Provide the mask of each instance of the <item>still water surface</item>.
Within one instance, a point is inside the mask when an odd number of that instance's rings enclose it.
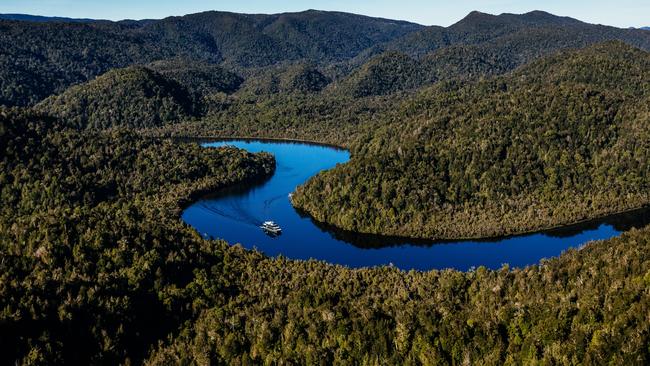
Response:
[[[290,204],[288,195],[318,172],[348,161],[350,155],[347,151],[319,145],[289,142],[249,140],[231,140],[203,143],[206,148],[231,145],[253,152],[265,151],[274,154],[277,164],[275,174],[269,179],[258,184],[235,187],[204,198],[190,206],[183,212],[182,219],[206,237],[223,239],[231,243],[240,243],[247,248],[255,248],[270,256],[282,255],[294,259],[315,259],[353,267],[362,267],[392,264],[402,269],[413,269],[422,270],[452,268],[462,270],[480,266],[496,269],[506,263],[513,267],[520,267],[537,263],[543,258],[557,256],[570,247],[578,247],[589,241],[609,238],[633,227],[640,227],[650,222],[650,210],[647,209],[575,226],[541,233],[483,241],[434,242],[366,235],[340,231],[315,222],[308,217],[297,212]],[[262,221],[273,220],[282,227],[282,235],[275,237],[267,236],[259,227]]]

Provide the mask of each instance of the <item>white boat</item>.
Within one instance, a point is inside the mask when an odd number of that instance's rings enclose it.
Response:
[[[264,221],[260,227],[261,228],[266,232],[266,233],[274,235],[278,235],[281,233],[281,229],[279,225],[272,221]]]

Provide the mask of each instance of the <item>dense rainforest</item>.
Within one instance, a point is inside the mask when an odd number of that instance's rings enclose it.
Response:
[[[157,20],[111,22],[105,21],[66,21],[62,20],[28,21],[0,19],[0,105],[33,105],[51,95],[60,93],[72,85],[88,81],[114,68],[181,59],[221,66],[242,76],[256,73],[257,69],[285,63],[314,63],[326,69],[327,77],[342,79],[365,63],[368,70],[384,58],[404,64],[402,72],[392,75],[395,70],[390,68],[351,77],[360,85],[354,93],[386,93],[396,90],[417,88],[435,80],[506,72],[535,58],[566,48],[581,47],[609,40],[620,40],[646,50],[650,49],[650,32],[637,29],[624,29],[584,23],[574,19],[555,16],[544,12],[533,12],[521,15],[505,14],[498,16],[474,12],[450,27],[425,27],[411,23],[343,13],[311,10],[305,12],[268,15],[257,15],[220,12],[207,12]],[[364,89],[363,85],[374,81],[365,74],[391,84]]]
[[[468,84],[446,83],[424,90],[403,102],[401,106],[381,117],[384,126],[377,127],[354,143],[352,162],[319,175],[298,190],[292,202],[320,220],[349,230],[403,236],[441,239],[508,235],[562,225],[650,204],[650,116],[648,108],[650,101],[650,54],[622,43],[612,42],[576,51],[570,51],[536,61],[508,75]]]
[[[484,363],[489,364],[543,362],[561,364],[590,363],[643,364],[649,362],[650,266],[650,234],[647,229],[631,231],[615,239],[590,244],[526,269],[490,271],[482,268],[465,273],[455,271],[405,272],[389,267],[355,270],[313,261],[295,261],[270,257],[219,241],[205,239],[177,219],[183,203],[198,192],[266,176],[273,170],[273,159],[267,155],[253,155],[234,149],[202,149],[195,145],[145,139],[127,131],[95,132],[73,130],[53,119],[18,110],[2,110],[0,136],[3,148],[0,230],[0,341],[3,345],[2,363],[122,363],[175,364],[180,363],[253,364],[280,362],[307,364],[355,363],[371,365],[389,363],[426,364]]]
[[[214,64],[223,64],[232,70],[268,66],[280,62],[307,59],[322,63],[341,62],[353,57],[365,49],[379,43],[386,42],[423,27],[416,24],[334,12],[306,11],[305,12],[270,15],[254,15],[219,12],[208,12],[154,21],[90,22],[33,22],[0,20],[0,95],[0,105],[32,105],[52,94],[60,93],[71,85],[87,81],[112,69],[171,59],[181,58]]]
[[[206,150],[196,145],[146,139],[125,130],[106,132],[80,132],[57,120],[21,110],[0,110],[0,143],[2,147],[0,207],[0,343],[3,347],[0,363],[9,363],[14,359],[29,363],[114,363],[145,356],[151,343],[163,337],[194,313],[191,304],[195,300],[191,283],[205,271],[220,266],[224,243],[206,241],[178,220],[180,207],[199,195],[230,185],[269,176],[274,168],[273,158],[267,154],[254,155],[232,148]]]
[[[650,31],[613,28],[539,12],[495,16],[476,12],[447,28],[342,13],[311,10],[299,13],[260,15],[208,12],[158,20],[117,22],[8,15],[0,19],[0,301],[0,364],[537,364],[650,364],[650,228],[631,230],[614,239],[589,243],[527,268],[403,271],[393,267],[354,269],[318,262],[274,258],[196,232],[178,218],[183,208],[202,194],[270,176],[275,168],[274,157],[231,148],[205,149],[190,140],[172,138],[248,136],[306,139],[348,147],[352,161],[315,177],[294,194],[293,203],[318,219],[350,230],[426,238],[478,237],[509,234],[565,224],[649,204],[650,173]]]

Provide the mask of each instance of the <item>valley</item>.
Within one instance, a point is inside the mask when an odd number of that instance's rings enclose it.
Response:
[[[0,17],[0,296],[0,364],[645,364],[650,361],[650,219],[650,31],[592,24],[540,11],[494,15],[474,11],[448,28],[340,12],[309,10],[295,13],[247,14],[211,11],[161,19],[116,21],[8,14]],[[258,227],[266,220],[277,221],[283,233],[272,238]]]

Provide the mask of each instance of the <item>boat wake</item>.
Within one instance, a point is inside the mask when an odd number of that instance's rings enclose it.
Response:
[[[254,216],[249,212],[244,209],[239,205],[233,204],[229,206],[230,210],[224,210],[217,207],[203,203],[199,206],[203,209],[209,212],[232,220],[238,222],[246,224],[253,226],[257,226],[261,225],[262,221]]]
[[[280,195],[264,200],[263,203],[264,204],[263,208],[265,211],[276,201],[285,197],[287,197],[284,195]]]

